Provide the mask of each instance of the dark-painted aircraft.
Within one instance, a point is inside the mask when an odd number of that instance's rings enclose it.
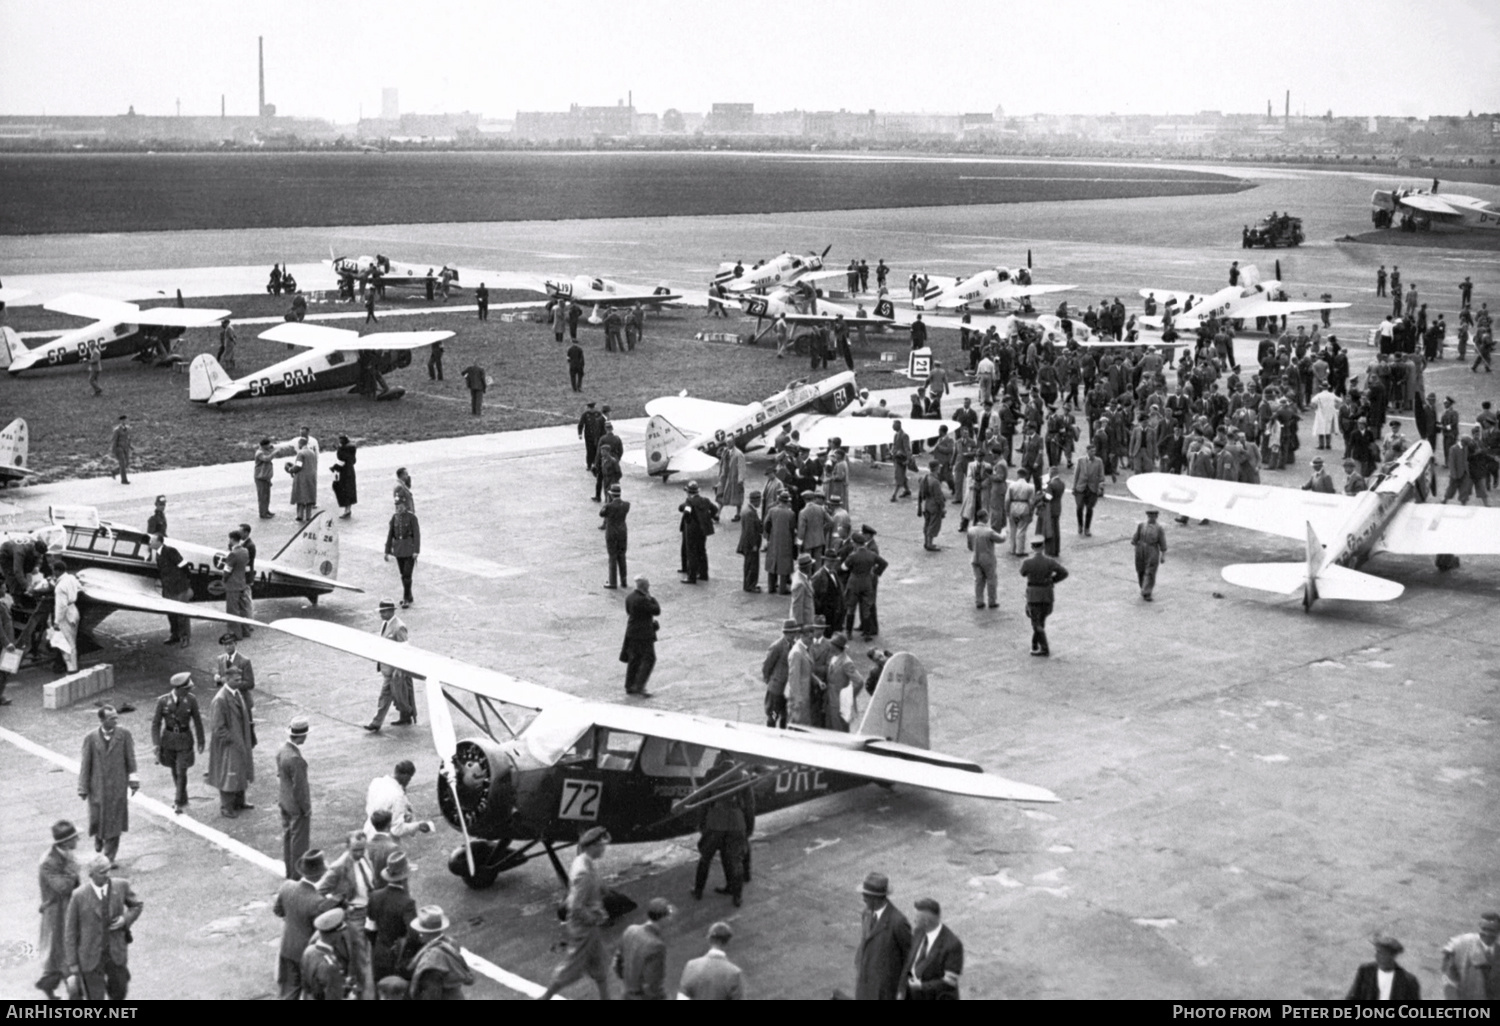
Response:
[[[36,472],[29,466],[29,433],[26,421],[17,417],[0,432],[0,488],[7,487],[12,481],[23,481]]]
[[[918,660],[904,652],[891,658],[855,732],[847,733],[803,726],[781,730],[684,713],[590,701],[425,650],[324,621],[284,618],[269,626],[328,647],[399,668],[425,680],[428,719],[442,767],[437,796],[445,817],[467,841],[450,857],[449,868],[476,889],[490,885],[500,873],[546,853],[561,876],[555,847],[574,842],[588,827],[604,826],[618,843],[637,843],[680,836],[697,830],[695,810],[732,789],[754,788],[758,809],[770,811],[870,783],[901,784],[979,798],[1033,802],[1057,802],[1050,790],[993,776],[969,760],[928,751],[927,677]],[[472,723],[476,733],[459,741],[453,722],[453,709]]]
[[[0,360],[13,377],[27,370],[64,366],[86,362],[96,350],[101,359],[164,353],[187,328],[211,326],[230,316],[229,310],[174,307],[142,309],[139,305],[73,293],[59,297],[44,304],[46,310],[95,319],[95,323],[83,328],[72,329],[33,348],[28,348],[10,328],[0,329],[5,344],[0,350]]]

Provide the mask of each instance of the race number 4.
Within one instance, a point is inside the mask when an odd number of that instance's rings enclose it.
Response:
[[[559,818],[566,820],[596,821],[598,817],[598,808],[602,785],[600,781],[569,779],[564,779],[562,788],[559,814]]]

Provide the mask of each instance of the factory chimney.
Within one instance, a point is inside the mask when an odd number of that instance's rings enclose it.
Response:
[[[258,61],[259,83],[257,116],[265,117],[265,88],[263,35],[258,40]]]

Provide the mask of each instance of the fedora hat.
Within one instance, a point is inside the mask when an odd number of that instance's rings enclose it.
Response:
[[[61,844],[80,836],[73,823],[67,820],[59,820],[52,825],[51,830],[54,844]]]
[[[410,864],[404,852],[400,850],[395,850],[388,856],[385,866],[381,872],[382,878],[389,882],[396,882],[403,881],[409,878],[411,872],[418,868],[414,865]]]
[[[430,935],[446,931],[450,925],[450,920],[439,905],[429,905],[419,909],[416,917],[409,925],[409,929],[417,933]]]
[[[877,872],[871,872],[867,876],[860,889],[860,893],[866,896],[888,898],[890,893],[890,886],[888,878],[885,874]]]

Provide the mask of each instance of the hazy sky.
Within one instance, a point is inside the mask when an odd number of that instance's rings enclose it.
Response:
[[[232,115],[256,112],[256,35],[266,36],[267,99],[283,113],[347,120],[379,114],[382,86],[398,87],[403,112],[473,111],[508,119],[518,110],[562,110],[570,103],[605,106],[633,93],[638,110],[706,111],[713,101],[753,102],[759,111],[836,109],[897,111],[1045,113],[1127,113],[1260,112],[1270,98],[1279,114],[1288,88],[1294,112],[1413,115],[1500,110],[1500,3],[1495,0],[1111,0],[955,0],[937,4],[898,0],[569,0],[561,3],[360,0],[342,4],[244,0],[0,0],[0,114],[170,113],[217,114],[222,93]]]

